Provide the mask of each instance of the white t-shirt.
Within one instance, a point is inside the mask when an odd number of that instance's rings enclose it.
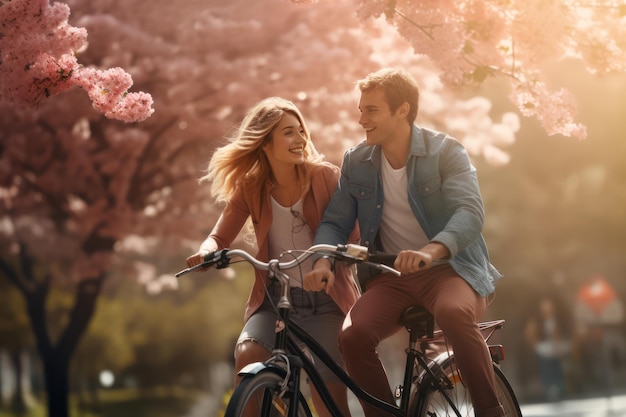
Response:
[[[397,253],[402,250],[418,250],[427,244],[429,240],[417,220],[408,202],[408,181],[405,167],[394,169],[390,164],[382,151],[382,167],[381,171],[384,195],[382,217],[380,229],[380,237],[384,252],[391,253]]]
[[[302,198],[291,207],[285,207],[281,205],[272,197],[271,199],[273,218],[272,224],[269,231],[268,241],[269,245],[269,255],[271,259],[279,258],[282,253],[288,250],[308,249],[313,243],[313,235],[309,226],[304,219]],[[290,286],[295,287],[302,287],[302,276],[311,270],[313,260],[310,258],[297,267],[282,271],[289,274],[291,278],[290,282]],[[295,258],[289,255],[281,257],[281,261],[290,261]],[[295,257],[299,255],[303,252],[294,252]]]

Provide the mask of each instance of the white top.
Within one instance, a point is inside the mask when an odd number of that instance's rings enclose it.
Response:
[[[308,249],[313,243],[313,235],[309,226],[305,221],[303,215],[303,207],[302,198],[291,207],[285,207],[281,205],[272,197],[271,199],[273,219],[269,232],[268,240],[269,244],[269,255],[271,259],[278,258],[282,261],[289,261],[295,258],[290,255],[285,255],[280,258],[284,251],[298,249]],[[298,267],[283,271],[291,275],[290,286],[295,287],[302,287],[302,276],[311,270],[313,261],[310,257]],[[298,256],[303,252],[295,252],[294,255]]]
[[[405,167],[394,170],[382,151],[382,161],[381,170],[384,195],[382,217],[380,229],[380,234],[383,250],[388,253],[396,254],[402,250],[418,250],[427,244],[429,240],[417,220],[408,202],[408,181]]]
[[[543,324],[544,331],[546,336],[545,340],[538,341],[535,347],[537,354],[540,356],[548,358],[552,358],[561,356],[570,351],[570,343],[565,340],[560,340],[557,336],[556,332],[557,328],[557,323],[555,318],[546,318]]]

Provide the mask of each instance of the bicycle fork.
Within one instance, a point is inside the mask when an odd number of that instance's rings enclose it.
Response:
[[[291,386],[289,390],[289,400],[290,408],[289,406],[287,417],[297,417],[299,409],[298,405],[299,403],[300,383],[300,379],[302,364],[296,356],[291,359],[297,363],[293,364],[291,369],[292,373],[289,383]]]
[[[291,355],[281,350],[273,352],[273,356],[264,364],[271,368],[277,368],[283,370],[278,374],[282,374],[284,379],[280,385],[280,389],[277,390],[276,397],[266,392],[266,397],[263,399],[262,410],[266,410],[260,415],[270,415],[270,410],[278,411],[282,417],[298,417],[298,408],[300,393],[301,370],[303,366],[301,358],[295,355]]]

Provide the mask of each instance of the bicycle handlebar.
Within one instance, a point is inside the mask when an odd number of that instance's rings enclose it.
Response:
[[[293,268],[315,254],[331,257],[339,261],[349,264],[353,264],[358,263],[385,271],[393,273],[399,276],[400,272],[387,265],[392,264],[396,255],[391,255],[369,254],[367,248],[363,246],[353,244],[341,245],[333,245],[319,244],[311,247],[290,261],[279,262],[278,260],[271,260],[268,262],[262,262],[246,251],[239,249],[223,249],[207,254],[202,263],[185,269],[175,274],[176,277],[201,269],[208,268],[214,266],[218,269],[226,268],[230,265],[230,260],[236,257],[240,257],[251,264],[257,269],[264,270],[269,270],[272,266],[276,266],[278,270]],[[283,254],[292,254],[299,251],[291,250]]]

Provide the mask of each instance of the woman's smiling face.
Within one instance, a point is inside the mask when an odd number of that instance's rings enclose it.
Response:
[[[265,145],[263,149],[272,167],[275,168],[276,164],[298,165],[305,161],[304,152],[307,142],[306,133],[297,116],[287,111],[272,131],[269,143]]]

